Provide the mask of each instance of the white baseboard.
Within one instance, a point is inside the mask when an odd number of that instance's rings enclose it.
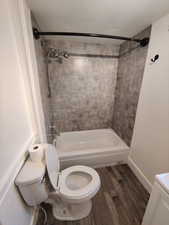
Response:
[[[143,173],[138,167],[135,162],[134,162],[130,156],[128,158],[128,164],[131,169],[136,176],[148,192],[151,193],[152,188],[152,184],[150,182]]]

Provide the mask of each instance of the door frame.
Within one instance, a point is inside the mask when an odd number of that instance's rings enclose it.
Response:
[[[32,109],[31,117],[31,121],[33,129],[36,129],[36,131],[38,138],[37,138],[40,143],[46,143],[47,141],[46,129],[45,124],[45,119],[43,110],[42,99],[40,89],[40,84],[39,80],[38,67],[36,55],[34,41],[32,29],[31,14],[30,8],[28,6],[26,0],[18,0],[18,4],[20,13],[20,18],[22,29],[25,48],[26,57],[28,70],[28,74],[26,78],[24,78],[24,82],[26,83],[27,89],[27,95],[29,95],[29,98]]]

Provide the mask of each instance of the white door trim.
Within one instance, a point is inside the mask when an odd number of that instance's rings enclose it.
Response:
[[[34,114],[32,119],[36,121],[36,125],[38,129],[39,138],[41,143],[43,143],[47,142],[46,131],[45,124],[45,120],[43,111],[42,100],[40,90],[40,85],[38,73],[38,69],[36,57],[35,49],[32,30],[31,15],[30,9],[25,1],[26,0],[18,0],[19,10],[20,10],[21,24],[23,32],[23,35],[26,53],[29,73],[29,87],[31,91],[32,101],[33,106],[34,110]]]

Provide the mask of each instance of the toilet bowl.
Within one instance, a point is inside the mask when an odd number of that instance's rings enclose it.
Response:
[[[85,217],[90,213],[92,206],[91,200],[99,190],[101,184],[99,175],[94,169],[86,166],[73,166],[60,171],[60,164],[58,156],[56,149],[53,145],[47,144],[45,146],[45,163],[36,163],[29,160],[25,163],[24,167],[21,170],[15,182],[19,188],[22,195],[27,204],[33,206],[40,204],[42,202],[46,202],[52,205],[53,216],[57,219],[67,221],[79,220]],[[45,182],[45,166],[47,167],[47,171],[51,188],[49,188],[49,184]]]
[[[60,183],[59,181],[60,191],[60,195],[64,198],[65,198],[67,202],[73,203],[77,203],[82,202],[89,200],[98,192],[100,185],[100,179],[96,171],[93,169],[89,167],[83,166],[72,166],[62,171],[61,176]]]
[[[59,172],[60,167],[59,165],[59,161],[56,149],[53,145],[46,145],[45,156],[47,169],[50,182],[54,190],[50,195],[47,201],[52,204],[53,208],[53,214],[57,219],[64,220],[77,220],[81,219],[85,217],[90,213],[92,205],[91,199],[98,191],[100,187],[100,178],[97,172],[92,168],[85,166],[73,166],[63,170]]]

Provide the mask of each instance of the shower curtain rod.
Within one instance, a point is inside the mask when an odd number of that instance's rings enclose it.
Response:
[[[33,34],[35,39],[39,39],[41,35],[42,36],[71,36],[88,37],[105,38],[118,40],[133,41],[139,43],[141,47],[147,46],[149,42],[149,38],[147,37],[146,37],[142,39],[131,38],[127,37],[119,36],[115,36],[102,34],[88,33],[84,33],[68,32],[42,32],[37,29],[38,28],[33,28]]]

